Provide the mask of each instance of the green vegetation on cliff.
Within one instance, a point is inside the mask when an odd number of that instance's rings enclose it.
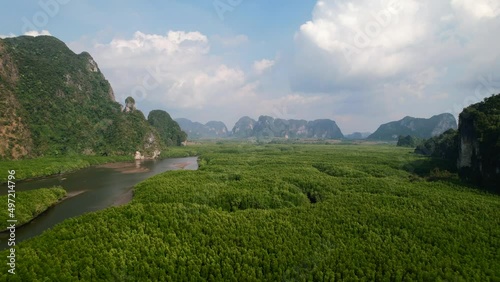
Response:
[[[397,146],[402,147],[410,147],[414,148],[421,143],[421,140],[418,138],[410,135],[404,136],[400,135],[398,138]]]
[[[54,187],[52,188],[44,188],[28,191],[15,193],[15,198],[6,195],[0,196],[0,201],[7,205],[8,199],[14,200],[15,210],[15,218],[17,221],[16,226],[22,225],[32,220],[62,199],[66,196],[66,191],[61,187]],[[2,224],[6,224],[10,214],[6,208],[0,210],[0,221]],[[5,226],[0,227],[0,231],[6,230]]]
[[[159,135],[165,146],[170,146],[174,145],[179,146],[187,139],[186,133],[182,131],[178,123],[172,119],[170,115],[166,112],[162,110],[154,110],[149,113],[148,118],[149,124],[155,128],[159,134]]]
[[[9,276],[12,281],[63,280],[140,281],[144,280],[161,281],[199,280],[220,281],[331,281],[335,280],[398,281],[497,281],[500,277],[500,224],[500,197],[470,189],[458,183],[444,179],[429,181],[419,178],[408,172],[417,160],[426,162],[427,158],[412,154],[410,149],[391,146],[267,145],[216,144],[187,148],[201,153],[200,171],[170,171],[151,178],[135,186],[135,197],[130,204],[70,219],[33,239],[19,244],[16,251],[17,265],[15,276]],[[0,281],[9,275],[4,264]]]
[[[461,178],[471,181],[500,193],[500,97],[500,93],[487,98],[482,102],[472,105],[464,110],[460,115],[459,119],[460,123],[459,128],[460,147],[458,164],[460,172]]]
[[[120,112],[120,105],[114,101],[113,93],[110,85],[98,69],[96,64],[87,52],[76,56],[63,42],[52,37],[46,36],[32,37],[21,37],[4,39],[3,42],[17,69],[19,76],[15,91],[15,96],[21,106],[19,115],[23,116],[30,130],[33,144],[32,156],[75,154],[81,154],[85,152],[103,153],[112,150],[114,144],[109,144],[113,134],[112,129]]]
[[[440,135],[436,136],[424,141],[416,147],[415,152],[419,154],[425,155],[437,158],[448,160],[455,165],[458,157],[459,141],[458,134],[458,130],[450,129]]]
[[[80,155],[131,155],[138,150],[147,155],[163,148],[162,143],[156,130],[150,126],[142,113],[133,107],[123,112],[120,104],[116,102],[112,88],[99,69],[96,63],[88,53],[75,54],[62,42],[52,36],[22,37],[0,39],[0,91],[3,99],[0,105],[0,121],[2,128],[0,132],[0,159],[13,159],[49,156]],[[130,97],[125,102],[134,104]]]
[[[459,124],[458,131],[451,129],[438,136],[426,140],[415,149],[416,153],[425,155],[444,160],[452,171],[458,170],[461,178],[469,182],[500,194],[499,182],[500,184],[500,93],[487,98],[482,102],[470,106],[464,109],[459,118]]]

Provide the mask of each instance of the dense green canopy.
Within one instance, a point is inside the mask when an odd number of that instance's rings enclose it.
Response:
[[[477,281],[499,280],[500,276],[500,197],[468,189],[452,179],[428,181],[409,172],[416,161],[426,162],[426,158],[410,154],[410,149],[387,146],[283,145],[222,145],[194,147],[201,155],[199,171],[179,171],[167,172],[149,179],[136,186],[134,200],[128,205],[88,214],[68,220],[41,235],[18,246],[16,276],[8,276],[14,281],[52,280],[155,281],[331,281],[335,280],[400,281],[472,280]],[[11,274],[1,271],[0,281]]]

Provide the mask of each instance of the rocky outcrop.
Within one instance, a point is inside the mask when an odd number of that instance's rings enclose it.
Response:
[[[142,154],[138,151],[136,151],[134,156],[134,160],[142,160],[146,157],[142,156]]]
[[[322,119],[320,120],[316,120],[308,123],[307,127],[308,131],[307,137],[310,138],[333,139],[340,139],[344,138],[344,137],[340,129],[334,121],[327,119]]]
[[[210,121],[205,124],[205,128],[209,131],[208,132],[207,136],[219,138],[222,137],[227,137],[228,135],[228,130],[226,126],[223,122],[219,121]]]
[[[485,99],[485,101],[471,106],[465,109],[459,116],[459,148],[457,164],[461,178],[467,180],[496,191],[500,193],[500,94]]]
[[[141,111],[137,110],[134,99],[128,97],[123,108],[115,100],[113,89],[100,70],[94,59],[87,53],[75,54],[62,41],[50,36],[23,36],[11,38],[0,39],[0,101],[0,159],[13,159],[46,156],[55,156],[80,154],[89,155],[133,155],[135,151],[139,151],[148,158],[157,155],[164,146],[155,128],[150,125]]]
[[[427,139],[441,134],[449,129],[457,129],[457,123],[455,118],[453,115],[445,113],[445,114],[436,115],[428,119],[410,117],[408,116],[398,121],[390,122],[382,125],[366,139],[375,140],[396,141],[400,135],[406,136],[408,135],[420,138]]]
[[[252,137],[253,135],[253,130],[256,123],[256,121],[248,116],[244,116],[238,120],[232,130],[232,136],[236,137],[237,138],[245,138]]]
[[[128,96],[125,101],[125,106],[123,110],[125,113],[131,112],[136,110],[135,101],[132,97]]]
[[[241,118],[236,124],[232,131],[234,137],[244,138],[253,137],[266,139],[267,138],[309,138],[332,139],[338,139],[343,138],[343,134],[334,121],[326,119],[313,121],[299,120],[293,120],[276,119],[269,116],[259,116],[258,122],[248,117]]]
[[[30,155],[33,146],[33,142],[30,131],[26,124],[26,121],[22,114],[22,108],[15,96],[15,89],[19,79],[19,72],[17,67],[6,49],[1,39],[0,42],[0,126],[0,159],[19,159]]]

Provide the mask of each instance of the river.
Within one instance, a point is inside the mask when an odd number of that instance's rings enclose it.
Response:
[[[90,167],[73,172],[30,181],[16,182],[16,192],[56,186],[61,186],[67,191],[69,195],[84,192],[66,200],[51,208],[29,223],[16,229],[16,244],[40,234],[63,220],[90,212],[101,210],[111,206],[123,204],[130,200],[132,188],[138,183],[152,176],[166,171],[183,169],[188,170],[198,170],[197,157],[139,161],[128,163],[116,163]],[[7,248],[7,233],[1,233],[0,238],[0,250]],[[1,188],[0,195],[5,195],[8,191]]]

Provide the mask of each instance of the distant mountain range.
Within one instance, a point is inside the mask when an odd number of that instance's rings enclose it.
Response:
[[[345,135],[346,140],[347,139],[354,140],[360,140],[365,139],[373,133],[367,132],[353,132],[355,133]]]
[[[204,124],[198,122],[194,122],[188,119],[184,118],[179,118],[175,120],[179,125],[183,131],[187,133],[189,139],[207,139],[224,138],[229,136],[228,131],[226,126],[223,122],[217,121],[211,121]]]
[[[457,129],[457,121],[453,115],[446,113],[444,114],[436,115],[428,119],[411,117],[407,116],[400,120],[387,123],[382,125],[366,139],[375,140],[397,140],[398,136],[402,135],[406,136],[409,135],[420,138],[427,139],[441,134],[449,129]]]
[[[382,125],[372,134],[365,132],[356,132],[347,135],[343,135],[341,130],[337,125],[335,121],[328,119],[321,119],[313,121],[274,118],[269,116],[260,116],[257,121],[247,116],[245,116],[239,119],[231,131],[229,131],[224,123],[219,121],[212,121],[204,124],[183,118],[176,119],[183,131],[187,133],[189,139],[213,139],[230,137],[243,139],[248,138],[307,138],[330,139],[342,139],[359,140],[366,139],[370,140],[387,141],[397,140],[398,136],[403,135],[405,136],[409,135],[423,139],[427,139],[440,134],[449,129],[457,129],[457,122],[453,115],[449,114],[439,114],[428,119],[422,118],[406,117],[400,120],[387,123]]]
[[[182,118],[176,120],[184,131],[188,134],[188,138],[193,139],[208,139],[229,137],[240,138],[272,138],[276,137],[287,138],[311,138],[334,139],[340,139],[345,138],[335,121],[326,119],[312,121],[300,120],[292,120],[276,119],[269,116],[260,116],[258,121],[246,116],[239,119],[233,128],[231,132],[228,132],[227,127],[221,122],[212,121],[205,124],[197,122],[193,122],[187,119]]]
[[[311,138],[334,139],[340,139],[344,137],[340,129],[333,120],[325,119],[312,121],[300,120],[292,120],[276,119],[269,116],[260,116],[257,121],[254,120],[248,117],[243,117],[237,122],[232,131],[233,136],[243,138],[253,137],[260,138],[271,138],[275,137],[290,138]]]

